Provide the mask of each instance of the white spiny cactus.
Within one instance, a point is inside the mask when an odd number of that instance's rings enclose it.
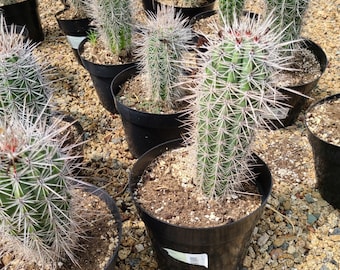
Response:
[[[52,92],[50,85],[51,82],[46,78],[50,72],[46,62],[34,54],[34,50],[37,45],[30,42],[29,40],[25,41],[22,35],[17,33],[14,25],[8,27],[5,22],[4,17],[0,14],[0,117],[11,112],[16,113],[16,111],[21,112],[24,108],[39,114],[47,104]]]
[[[73,175],[73,171],[79,168],[78,157],[70,154],[77,145],[65,144],[67,125],[58,125],[58,121],[47,124],[43,113],[38,116],[34,114],[32,115],[26,112],[23,116],[17,117],[13,114],[7,117],[2,117],[0,121],[0,244],[0,258],[5,254],[13,254],[19,263],[34,262],[38,265],[48,265],[52,269],[56,269],[58,260],[66,254],[75,262],[74,249],[78,247],[78,239],[81,232],[81,220],[76,215],[78,206],[73,204],[74,195],[73,191],[77,182]]]
[[[167,106],[171,108],[177,99],[183,95],[182,91],[178,85],[180,76],[183,75],[184,69],[180,62],[186,52],[188,52],[189,43],[192,37],[192,33],[187,20],[178,11],[176,14],[174,7],[162,7],[157,12],[157,14],[149,13],[145,25],[141,27],[140,38],[138,42],[138,46],[137,57],[140,63],[141,73],[146,75],[148,88],[149,92],[148,97],[153,103],[162,102]]]
[[[193,145],[192,155],[197,165],[197,178],[204,193],[209,197],[231,196],[242,190],[242,183],[253,177],[249,166],[251,161],[252,145],[256,134],[256,130],[264,126],[268,115],[275,116],[278,110],[285,108],[284,98],[275,86],[275,73],[288,66],[290,58],[281,57],[281,51],[285,49],[285,44],[280,43],[282,33],[278,33],[274,25],[274,20],[272,16],[268,16],[263,22],[255,18],[239,21],[235,19],[233,24],[225,23],[222,28],[217,24],[214,28],[219,29],[219,40],[210,41],[206,48],[208,52],[199,52],[199,70],[196,81],[192,83],[194,96],[187,99],[193,103],[188,107],[193,119],[188,123],[189,136],[188,143]]]
[[[107,49],[111,50],[114,53],[119,55],[124,51],[129,51],[131,47],[132,31],[132,12],[130,0],[84,0],[86,7],[86,12],[92,20],[100,39],[102,40]]]

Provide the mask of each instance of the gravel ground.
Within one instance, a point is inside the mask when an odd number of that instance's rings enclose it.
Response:
[[[306,136],[302,113],[296,124],[288,128],[275,131],[263,131],[260,136],[264,138],[258,145],[258,153],[268,164],[273,175],[274,183],[272,195],[263,217],[256,227],[249,250],[244,262],[244,269],[319,269],[325,270],[340,269],[340,213],[321,198],[315,187],[315,177],[311,149]],[[38,50],[56,71],[54,78],[60,80],[54,84],[56,88],[55,99],[61,109],[68,112],[82,123],[88,140],[85,149],[85,158],[86,174],[93,176],[93,184],[104,187],[115,199],[120,209],[123,220],[123,238],[116,269],[124,270],[131,269],[152,270],[158,268],[142,221],[138,218],[127,188],[128,174],[134,160],[128,150],[119,116],[109,114],[100,104],[88,73],[77,63],[65,37],[59,29],[53,14],[62,9],[62,5],[56,0],[39,0],[40,14],[44,31],[46,36]],[[338,28],[340,24],[340,0],[332,0],[324,1],[312,0],[305,22],[303,36],[311,39],[323,47],[328,56],[329,65],[325,73],[310,96],[316,100],[339,91],[340,83],[340,53]],[[140,3],[135,0],[138,8]]]

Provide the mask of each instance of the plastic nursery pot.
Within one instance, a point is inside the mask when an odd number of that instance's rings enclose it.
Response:
[[[130,192],[140,216],[145,224],[153,246],[158,262],[160,269],[165,270],[181,269],[182,270],[201,270],[205,269],[216,270],[226,269],[231,270],[241,269],[243,261],[248,249],[253,231],[257,222],[261,217],[272,188],[272,178],[269,169],[262,160],[255,156],[256,162],[254,169],[257,174],[256,182],[262,195],[262,203],[260,207],[245,217],[239,220],[229,224],[206,228],[199,228],[183,227],[167,223],[158,219],[150,213],[145,210],[136,200],[135,193],[141,177],[150,163],[158,156],[167,150],[177,148],[181,146],[181,140],[173,140],[157,146],[153,148],[140,157],[133,166],[131,172],[129,179],[129,184]]]
[[[166,114],[158,114],[142,112],[131,108],[121,103],[117,95],[119,93],[121,85],[129,79],[136,75],[138,71],[136,66],[127,69],[118,74],[113,80],[111,86],[111,90],[113,95],[116,108],[121,117],[126,139],[128,144],[129,150],[133,156],[137,158],[151,148],[159,144],[169,140],[180,138],[185,130],[182,126],[186,116],[182,113]]]
[[[78,53],[80,57],[83,66],[89,73],[91,78],[98,97],[103,107],[108,111],[113,114],[117,113],[117,111],[113,99],[110,88],[111,82],[116,75],[125,69],[135,65],[135,62],[128,63],[124,64],[114,65],[107,65],[94,63],[84,59],[81,55],[84,50],[84,45],[87,40],[87,38],[80,43],[78,50]]]
[[[197,14],[198,14],[205,11],[212,10],[214,9],[215,1],[216,0],[208,0],[207,3],[201,6],[197,7],[179,7],[175,6],[175,10],[176,12],[180,12],[185,16],[191,18]],[[143,6],[145,10],[153,13],[157,13],[157,8],[161,6],[168,6],[159,2],[161,1],[153,0],[143,0]]]
[[[311,131],[310,126],[307,119],[309,114],[315,107],[332,100],[340,99],[340,94],[336,94],[328,97],[317,102],[313,104],[307,109],[305,119],[305,124],[307,128],[307,134],[309,142],[312,148],[317,184],[318,189],[322,197],[333,206],[338,209],[340,209],[340,145],[335,145],[327,142],[320,138],[316,134]],[[327,130],[323,131],[327,133]],[[339,120],[340,122],[340,115]]]
[[[122,234],[122,222],[120,214],[115,202],[111,196],[104,190],[98,187],[88,183],[79,181],[79,188],[100,198],[106,205],[110,211],[115,221],[118,231],[118,243],[109,260],[103,269],[104,270],[113,270],[115,269],[115,265],[118,253],[121,244]]]
[[[39,13],[37,0],[26,0],[22,2],[16,3],[10,5],[0,6],[0,11],[3,11],[5,19],[7,24],[13,24],[25,26],[29,33],[29,38],[35,42],[39,42],[44,40],[44,35],[41,24]]]
[[[305,105],[307,100],[305,96],[309,96],[311,92],[316,86],[320,78],[325,71],[327,66],[328,62],[326,54],[322,48],[318,45],[312,41],[308,39],[303,39],[300,43],[301,47],[307,49],[313,53],[320,64],[320,68],[321,74],[318,78],[305,84],[287,87],[303,95],[293,93],[284,89],[280,89],[281,92],[289,98],[286,102],[289,106],[289,108],[284,115],[279,115],[280,120],[270,119],[269,126],[272,129],[283,128],[294,124]]]
[[[87,18],[73,19],[61,19],[60,17],[64,12],[68,10],[68,8],[64,8],[66,9],[60,11],[55,14],[55,17],[59,26],[59,27],[66,36],[68,41],[79,64],[83,64],[78,53],[79,44],[85,39],[86,39],[88,32],[90,29],[90,25],[91,19]]]

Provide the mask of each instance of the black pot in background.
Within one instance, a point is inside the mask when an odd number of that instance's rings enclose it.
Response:
[[[13,24],[25,26],[29,33],[30,39],[35,42],[39,42],[44,40],[44,35],[41,24],[38,7],[38,0],[25,0],[25,1],[9,5],[0,6],[0,12],[3,11],[5,19],[7,24]]]
[[[185,17],[191,18],[197,14],[198,14],[205,11],[212,10],[214,9],[215,1],[216,0],[208,0],[209,3],[199,7],[175,7],[175,11],[178,12],[180,11]],[[145,10],[154,13],[158,12],[157,11],[157,7],[161,6],[166,6],[168,5],[161,4],[159,1],[155,0],[143,0],[143,6]]]
[[[208,228],[197,228],[183,227],[167,223],[158,219],[143,208],[138,202],[135,197],[135,191],[142,175],[149,164],[158,156],[167,150],[177,148],[181,146],[181,140],[174,140],[154,147],[139,158],[132,168],[129,180],[129,186],[131,195],[141,218],[145,224],[153,245],[160,269],[165,270],[181,269],[182,270],[201,270],[205,269],[218,270],[226,269],[231,270],[241,269],[243,261],[247,252],[250,242],[252,233],[263,212],[272,187],[272,178],[269,169],[262,160],[255,156],[257,162],[254,171],[258,174],[256,182],[262,195],[262,203],[260,207],[246,217],[232,223]],[[200,266],[192,264],[195,262],[200,262]],[[185,257],[187,262],[183,261]]]
[[[122,234],[122,220],[120,214],[115,202],[111,196],[104,190],[98,187],[88,183],[84,182],[79,182],[79,188],[96,196],[100,198],[106,205],[110,211],[115,221],[118,231],[118,241],[117,246],[103,270],[114,270],[119,249],[121,244]],[[91,241],[91,239],[88,240]]]
[[[290,107],[287,111],[280,121],[275,119],[271,119],[269,125],[271,129],[275,129],[289,126],[295,123],[300,113],[304,108],[306,104],[307,98],[303,96],[309,96],[311,92],[316,86],[320,78],[325,71],[327,66],[328,62],[326,54],[321,47],[312,41],[308,39],[302,39],[301,44],[302,48],[305,48],[312,52],[315,56],[320,65],[321,76],[310,82],[305,84],[294,86],[287,87],[303,95],[296,94],[286,90],[280,89],[281,92],[289,98],[286,102]]]
[[[312,133],[308,125],[308,123],[305,119],[305,124],[307,128],[307,133],[309,142],[312,148],[317,184],[318,189],[322,197],[333,206],[338,209],[340,209],[340,146],[329,143],[319,138],[316,134]],[[307,109],[305,118],[306,120],[307,115],[314,107],[331,100],[340,99],[340,94],[336,94],[328,97],[317,102],[313,104]],[[340,115],[339,117],[339,123],[340,121]]]
[[[121,103],[116,96],[119,93],[121,85],[129,79],[136,75],[138,71],[136,66],[127,69],[118,74],[113,80],[111,86],[111,90],[113,95],[116,108],[121,117],[125,134],[129,149],[132,155],[137,158],[151,148],[159,144],[169,140],[181,138],[182,134],[186,130],[182,127],[185,117],[183,113],[165,114],[157,114],[142,112],[128,107]]]
[[[111,83],[114,77],[123,70],[135,65],[137,63],[133,62],[124,64],[116,65],[107,65],[94,63],[84,59],[81,55],[84,49],[84,45],[87,40],[87,38],[80,43],[78,50],[78,53],[80,57],[83,66],[89,73],[95,88],[96,92],[101,103],[104,108],[108,111],[113,114],[117,113],[110,87]]]
[[[79,44],[86,38],[88,33],[90,29],[90,25],[91,19],[87,18],[75,19],[61,19],[60,16],[69,8],[65,8],[65,9],[60,11],[55,14],[55,17],[59,26],[59,27],[66,36],[68,41],[72,48],[74,54],[79,64],[83,64],[82,63],[78,53]]]

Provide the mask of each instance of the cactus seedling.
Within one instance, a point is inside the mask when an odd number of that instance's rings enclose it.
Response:
[[[39,114],[47,104],[51,94],[50,83],[47,79],[47,75],[49,71],[46,64],[32,53],[37,45],[32,44],[28,41],[24,41],[23,37],[15,31],[15,27],[13,24],[8,28],[2,15],[0,15],[0,116],[7,114],[11,111],[15,113],[17,111],[21,112],[24,108],[33,113]]]
[[[277,111],[285,107],[284,98],[276,88],[274,81],[274,73],[281,69],[285,69],[288,64],[290,58],[279,57],[280,51],[284,49],[284,44],[280,43],[281,36],[273,25],[275,21],[271,15],[262,22],[256,18],[239,21],[235,20],[232,25],[224,24],[219,34],[220,40],[210,42],[205,53],[199,52],[201,60],[199,63],[201,72],[198,73],[197,80],[193,90],[194,96],[189,99],[193,102],[189,108],[193,119],[188,123],[189,137],[188,143],[193,145],[192,157],[197,165],[197,178],[204,193],[209,197],[217,198],[225,196],[232,196],[241,191],[243,182],[253,178],[249,165],[251,160],[252,145],[257,129],[265,125],[266,115],[276,115]]]
[[[91,17],[101,40],[104,44],[106,48],[110,50],[113,53],[119,55],[124,51],[128,51],[131,49],[132,29],[132,17],[131,4],[129,0],[86,0],[84,2],[86,6],[86,11],[89,17]]]
[[[147,76],[147,89],[149,90],[148,97],[153,103],[162,102],[167,107],[172,107],[177,99],[183,95],[182,91],[178,85],[179,79],[185,69],[179,64],[184,55],[188,50],[188,45],[192,37],[191,31],[187,23],[187,19],[181,16],[180,12],[175,12],[174,7],[163,7],[158,10],[157,15],[149,13],[145,26],[141,28],[139,44],[139,49],[137,55],[140,62],[141,72]]]
[[[65,254],[74,260],[73,251],[77,244],[80,232],[80,219],[76,218],[77,206],[72,204],[72,194],[76,181],[72,176],[72,171],[78,167],[77,161],[78,157],[69,155],[72,145],[63,146],[66,136],[59,136],[68,126],[47,125],[42,114],[38,117],[27,114],[18,118],[13,115],[1,119],[0,140],[0,240],[1,247],[0,258],[5,254],[14,254],[19,262],[27,261],[36,263],[43,266],[48,265],[52,269],[56,269],[56,262]]]

